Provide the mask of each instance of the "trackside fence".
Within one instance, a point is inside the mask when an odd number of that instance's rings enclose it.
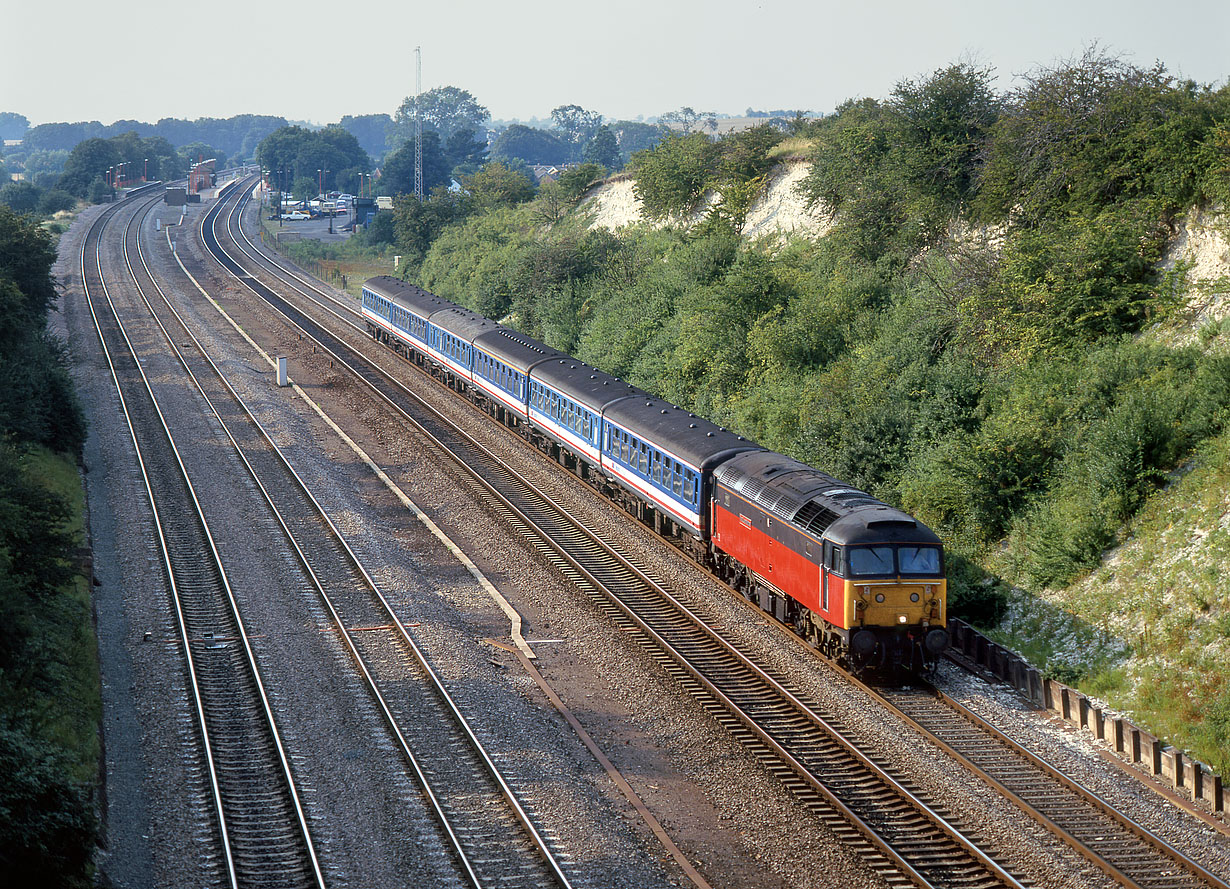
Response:
[[[1047,678],[1018,654],[994,642],[964,621],[950,618],[948,626],[953,647],[960,658],[1012,686],[1032,703],[1058,716],[1071,725],[1088,732],[1122,760],[1140,767],[1163,783],[1224,819],[1226,803],[1222,779],[1211,768],[1135,725],[1124,717],[1109,714],[1083,693],[1056,680]]]

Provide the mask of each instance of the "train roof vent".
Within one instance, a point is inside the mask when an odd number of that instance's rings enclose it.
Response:
[[[917,527],[917,521],[910,517],[900,514],[896,514],[888,517],[871,519],[866,522],[868,527],[900,526],[913,527]]]
[[[792,515],[796,513],[801,505],[799,499],[780,489],[765,490],[757,499],[757,502],[768,510],[780,515]]]
[[[804,528],[817,534],[821,534],[839,517],[836,513],[814,499],[804,504],[793,518],[794,522]]]
[[[746,476],[739,482],[735,482],[735,487],[744,495],[749,499],[759,501],[760,495],[764,491],[765,487],[764,483],[758,479]]]
[[[831,498],[837,500],[841,506],[851,510],[855,508],[867,506],[879,506],[883,505],[881,501],[867,494],[860,492],[850,494],[846,494]]]

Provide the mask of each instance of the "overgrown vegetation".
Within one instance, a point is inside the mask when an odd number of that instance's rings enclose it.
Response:
[[[944,534],[956,558],[952,597],[957,610],[990,621],[1002,606],[1003,583],[985,584],[975,565],[989,565],[1008,583],[1035,588],[1063,584],[1091,568],[1173,466],[1226,424],[1230,376],[1225,360],[1198,350],[1173,350],[1138,339],[1145,326],[1168,319],[1183,299],[1183,275],[1161,276],[1158,264],[1176,213],[1230,196],[1230,92],[1176,80],[1161,67],[1138,69],[1094,49],[1077,59],[1031,73],[1017,91],[997,95],[988,70],[960,63],[898,85],[886,100],[852,99],[829,118],[799,121],[793,151],[806,147],[814,166],[803,187],[807,199],[833,216],[833,231],[818,243],[744,244],[738,237],[742,217],[785,137],[775,129],[757,128],[715,141],[703,132],[673,133],[632,161],[646,215],[657,219],[694,211],[707,191],[719,195],[703,224],[687,230],[634,227],[617,234],[586,230],[576,217],[543,211],[546,196],[444,219],[413,245],[408,275],[446,297],[510,321],[553,344],[778,449],[829,470],[921,515]]]
[[[55,249],[46,231],[0,206],[0,615],[0,775],[0,865],[9,881],[22,885],[89,886],[97,830],[91,789],[97,776],[98,681],[87,588],[79,582],[80,487],[74,470],[85,435],[84,419],[69,380],[61,348],[46,330],[47,310],[56,296],[50,273]]]
[[[1157,677],[1129,676],[1120,664],[1131,649],[1152,650],[1138,629],[1163,611],[1090,603],[1082,621],[1032,595],[1064,589],[1094,571],[1180,467],[1230,434],[1230,358],[1212,333],[1195,347],[1172,348],[1145,331],[1176,322],[1188,295],[1183,268],[1163,275],[1159,264],[1177,218],[1191,207],[1230,203],[1230,87],[1205,87],[1173,77],[1161,65],[1141,69],[1094,48],[1080,57],[1031,72],[1012,93],[996,93],[991,71],[962,62],[898,84],[886,99],[855,98],[824,119],[796,118],[788,134],[764,126],[717,139],[686,127],[633,156],[631,169],[648,218],[670,221],[707,208],[699,225],[590,230],[572,207],[590,173],[532,191],[512,188],[515,171],[502,165],[462,179],[463,190],[398,203],[390,247],[406,259],[402,274],[440,295],[499,319],[774,448],[826,469],[918,515],[939,531],[948,545],[952,612],[991,627],[1007,613],[1006,632],[1064,680],[1140,690]],[[822,239],[748,244],[740,236],[744,216],[777,159],[803,154],[813,163],[801,193],[833,222]],[[1184,711],[1198,754],[1220,763],[1230,728],[1218,709],[1230,696],[1219,679],[1199,688],[1215,706]],[[1123,692],[1119,699],[1141,708],[1161,728],[1169,719],[1156,696]],[[1227,624],[1225,592],[1210,592],[1205,627]]]

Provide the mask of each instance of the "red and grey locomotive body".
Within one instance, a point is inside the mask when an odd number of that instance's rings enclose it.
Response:
[[[818,470],[780,454],[765,451],[738,455],[715,469],[712,542],[719,570],[731,584],[830,654],[847,657],[854,668],[899,664],[921,669],[947,647],[943,554],[940,539],[917,520]]]

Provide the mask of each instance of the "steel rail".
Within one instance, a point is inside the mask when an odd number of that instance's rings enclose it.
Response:
[[[237,626],[251,680],[257,690],[266,724],[278,756],[285,785],[282,789],[292,799],[301,839],[306,848],[313,884],[321,888],[325,885],[285,751],[233,592],[198,497],[169,426],[107,288],[100,246],[102,232],[118,210],[134,197],[136,192],[125,201],[108,210],[90,229],[82,249],[82,281],[88,307],[114,382],[136,454],[154,521],[160,551],[174,605],[181,644],[187,664],[197,723],[201,736],[228,882],[237,889],[240,872],[238,868],[219,769],[196,658],[193,654],[181,589],[165,528],[164,510],[160,505],[147,466],[147,460],[113,355],[106,339],[85,265],[88,246],[93,235],[98,286],[141,380],[150,405],[158,421],[192,504],[195,517],[207,543],[213,568],[224,590]]]
[[[161,299],[228,394],[255,429],[343,552],[412,656],[429,679],[436,694],[445,705],[481,763],[500,790],[516,819],[523,825],[533,847],[537,849],[556,882],[565,889],[571,885],[551,849],[486,750],[419,644],[415,641],[378,584],[318,499],[253,411],[224,374],[150,272],[143,255],[139,254],[148,278]],[[484,885],[466,849],[405,734],[328,591],[257,469],[252,465],[175,341],[143,293],[142,297],[167,342],[208,405],[278,523],[332,619],[392,732],[446,833],[472,885],[480,888]]]

